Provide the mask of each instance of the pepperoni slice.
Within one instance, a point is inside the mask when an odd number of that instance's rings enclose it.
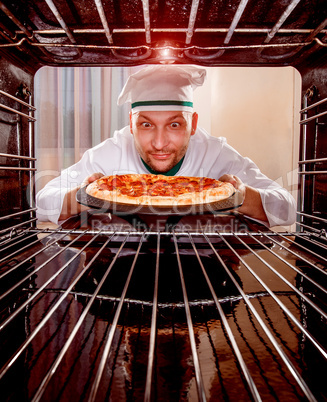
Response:
[[[205,184],[203,187],[204,191],[205,190],[216,187],[214,183],[208,183],[210,184]]]
[[[99,184],[98,189],[99,187],[99,190],[103,191],[108,190],[106,191],[111,191],[113,190],[113,186],[109,183],[102,182],[104,183]]]
[[[118,188],[124,187],[123,182],[120,178],[114,177],[112,181],[112,186]]]
[[[131,182],[131,185],[136,192],[137,189],[137,191],[142,193],[143,195],[143,192],[146,192],[147,187],[146,183],[145,183],[141,181],[135,181]]]

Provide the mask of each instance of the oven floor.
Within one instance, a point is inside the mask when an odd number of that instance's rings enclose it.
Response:
[[[325,350],[327,346],[326,320],[310,304],[311,299],[325,313],[327,304],[326,295],[316,289],[302,274],[308,274],[326,288],[325,275],[321,272],[312,274],[308,265],[287,250],[294,250],[318,266],[321,262],[282,239],[277,238],[286,249],[262,236],[258,236],[264,247],[243,232],[243,239],[255,253],[251,252],[237,238],[225,236],[233,251],[215,235],[211,234],[208,238],[219,256],[220,260],[203,236],[191,235],[196,249],[191,246],[188,236],[178,235],[174,243],[172,236],[161,235],[158,247],[158,235],[153,234],[146,236],[138,251],[141,235],[126,236],[122,234],[106,243],[110,236],[104,235],[93,240],[92,236],[72,234],[67,235],[57,234],[46,237],[1,266],[1,277],[15,265],[20,267],[8,274],[1,281],[3,294],[11,287],[16,288],[1,299],[0,357],[1,361],[0,383],[2,398],[7,401],[31,401],[36,394],[43,401],[83,401],[89,399],[103,356],[104,364],[95,400],[99,401],[144,400],[150,346],[156,267],[159,267],[157,301],[156,332],[151,385],[151,400],[164,401],[198,400],[199,390],[189,324],[182,287],[184,282],[201,374],[201,382],[207,400],[245,401],[254,399],[237,352],[233,346],[235,342],[260,397],[264,401],[297,401],[309,399],[272,342],[260,322],[268,329],[275,341],[317,400],[326,400],[327,386],[324,378],[327,367],[326,360],[317,348],[298,326],[297,321]],[[307,296],[309,303],[259,259],[262,258],[298,290]],[[208,277],[221,311],[217,307],[205,277]],[[290,266],[279,260],[273,253],[280,255]],[[240,289],[250,302],[250,306],[241,295]],[[275,295],[284,308],[276,304]]]

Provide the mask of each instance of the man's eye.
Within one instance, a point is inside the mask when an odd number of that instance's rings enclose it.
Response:
[[[171,127],[173,128],[177,128],[180,127],[180,124],[176,122],[172,122],[174,123],[171,123]]]
[[[142,127],[146,128],[151,127],[151,123],[147,122],[143,122],[142,124],[141,122]]]

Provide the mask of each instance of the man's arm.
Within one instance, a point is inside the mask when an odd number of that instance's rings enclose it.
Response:
[[[268,223],[268,219],[263,207],[261,198],[260,194],[258,190],[254,188],[249,186],[245,186],[245,196],[244,201],[241,207],[237,209],[237,210],[245,215],[262,221]]]
[[[103,176],[103,173],[95,173],[85,178],[81,185],[74,188],[66,193],[63,201],[61,213],[58,220],[64,220],[69,218],[70,216],[75,215],[83,211],[90,209],[89,207],[79,204],[76,200],[76,194],[79,189],[87,185]]]
[[[69,218],[70,216],[75,215],[79,213],[88,209],[90,208],[80,204],[76,201],[76,195],[77,191],[82,187],[78,186],[73,189],[66,193],[66,194],[63,201],[61,213],[59,217],[59,220],[64,220]]]
[[[268,219],[263,206],[260,194],[258,190],[250,186],[244,184],[238,177],[233,175],[225,174],[218,180],[231,183],[234,187],[242,193],[244,200],[243,205],[236,210],[245,215],[264,222],[268,223]]]

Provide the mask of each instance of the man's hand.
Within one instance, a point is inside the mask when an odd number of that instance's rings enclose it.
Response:
[[[245,197],[246,187],[245,185],[237,176],[228,174],[225,174],[218,179],[223,182],[227,182],[231,183],[234,187],[236,189],[242,193],[244,199]]]
[[[80,187],[84,187],[98,179],[104,176],[102,173],[96,172],[98,173],[94,173],[91,175],[86,177],[83,181]]]
[[[242,193],[244,200],[242,206],[236,210],[248,216],[268,223],[268,220],[262,204],[261,196],[258,190],[250,186],[245,185],[238,177],[230,174],[225,174],[219,178],[220,181],[227,182],[231,183],[235,188]]]
[[[59,220],[64,220],[69,218],[70,216],[75,215],[83,211],[91,209],[87,207],[80,204],[76,201],[76,194],[79,189],[102,177],[104,175],[101,173],[93,173],[93,174],[85,178],[80,186],[78,186],[66,193],[65,195]]]

